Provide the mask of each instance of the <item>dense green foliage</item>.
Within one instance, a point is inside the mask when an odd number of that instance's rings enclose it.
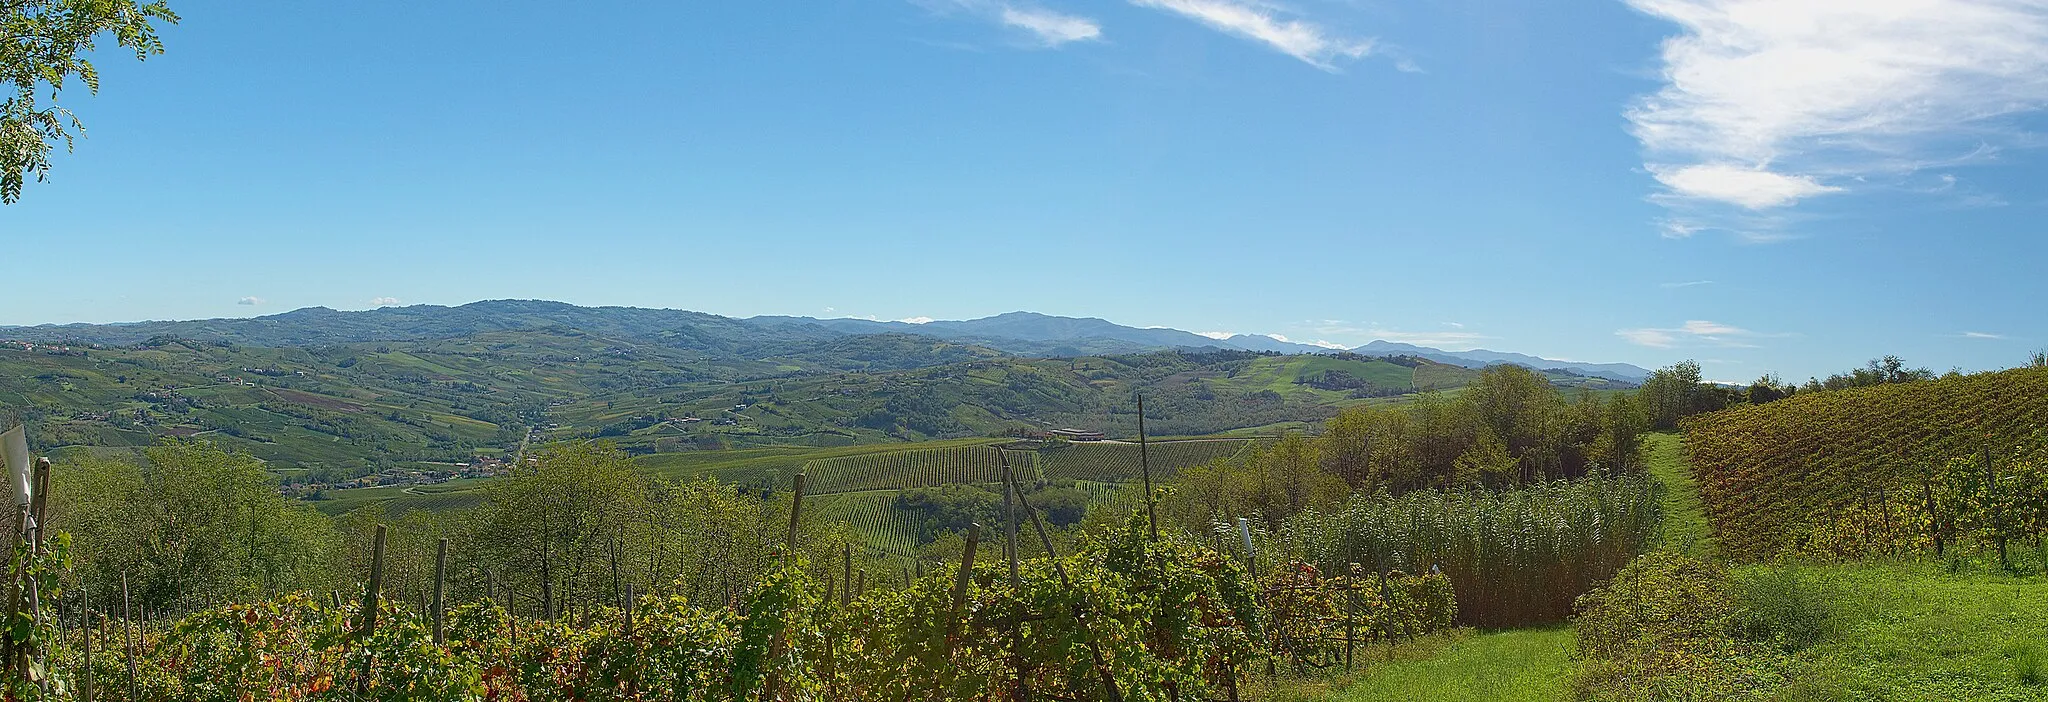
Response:
[[[1946,530],[1959,508],[1940,509],[1944,488],[1949,499],[1969,503],[1972,487],[1960,483],[1971,471],[1949,467],[1956,459],[1981,461],[1985,450],[1992,450],[1993,470],[2011,488],[1997,493],[2009,497],[2026,493],[2031,463],[2013,452],[2033,444],[2032,433],[2048,424],[2048,369],[2029,368],[1828,392],[1802,393],[1787,399],[1698,416],[1687,422],[1686,447],[1721,547],[1730,556],[1746,559],[1768,558],[1790,550],[1839,552],[1877,543],[1913,548],[1913,535]],[[1933,515],[1926,511],[1930,491],[1938,504]]]
[[[103,602],[117,601],[122,576],[126,574],[135,606],[157,609],[189,609],[220,602],[329,584],[339,570],[340,540],[331,523],[308,507],[281,499],[258,461],[202,443],[174,443],[144,450],[144,460],[86,458],[60,464],[53,472],[49,519],[55,528],[68,532],[78,553],[73,576],[93,598]]]
[[[1236,561],[1182,539],[1149,540],[1141,518],[1085,538],[1076,552],[1059,560],[1029,559],[1015,580],[986,560],[959,587],[951,572],[931,575],[901,589],[833,595],[832,584],[813,580],[801,559],[767,570],[732,607],[701,604],[667,587],[638,595],[629,611],[601,605],[572,618],[515,618],[490,600],[466,602],[449,612],[446,642],[437,642],[424,612],[385,598],[373,633],[352,598],[338,607],[301,595],[210,608],[140,632],[134,681],[138,700],[334,699],[451,700],[729,700],[833,697],[847,699],[1005,699],[1019,682],[1038,694],[1081,699],[1108,698],[1110,684],[1126,699],[1217,698],[1277,641],[1267,632],[1317,624],[1312,616],[1265,613]],[[1455,607],[1441,578],[1400,578],[1358,610],[1379,636],[1410,637],[1440,629]],[[76,628],[53,649],[54,699],[72,699],[85,663]],[[101,690],[124,688],[128,678],[124,658],[102,651],[90,669]]]
[[[1583,391],[1572,399],[1535,372],[1516,366],[1496,366],[1483,370],[1464,391],[1451,398],[1427,393],[1415,402],[1395,408],[1352,407],[1328,422],[1319,453],[1328,471],[1360,490],[1400,493],[1421,488],[1458,488],[1476,485],[1498,488],[1597,473],[1620,473],[1640,470],[1640,440],[1646,426],[1638,400],[1624,394],[1608,399]]]

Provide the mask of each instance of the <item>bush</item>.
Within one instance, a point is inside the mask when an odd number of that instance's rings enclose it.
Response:
[[[1637,559],[1604,586],[1577,599],[1578,654],[1584,662],[1573,683],[1574,697],[1584,700],[1664,700],[1727,699],[1738,689],[1739,668],[1731,662],[1739,657],[1739,644],[1728,634],[1737,609],[1727,593],[1727,575],[1711,563],[1669,552],[1653,552]]]
[[[1795,652],[1822,641],[1833,634],[1836,620],[1835,604],[1817,584],[1791,565],[1759,568],[1740,572],[1731,581],[1729,591],[1736,607],[1731,631],[1742,640],[1775,646],[1787,652]]]

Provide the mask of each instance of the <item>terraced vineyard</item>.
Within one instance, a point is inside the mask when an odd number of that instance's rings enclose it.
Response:
[[[1693,418],[1687,422],[1685,443],[1721,548],[1735,558],[1767,559],[1796,544],[1798,536],[1837,519],[1857,505],[1918,493],[1918,480],[1924,468],[1986,450],[2003,451],[2048,427],[2048,369],[2031,368],[1838,391],[1807,393],[1763,405],[1745,406]]]
[[[850,524],[861,537],[869,553],[902,559],[914,558],[919,545],[917,524],[909,515],[895,509],[892,504],[894,492],[866,492],[820,495],[812,505],[814,518],[821,523],[843,522]]]
[[[1064,479],[1104,481],[1139,480],[1142,474],[1140,447],[1136,444],[1076,443],[1034,452],[1046,478],[1056,480]],[[1234,457],[1257,440],[1246,439],[1156,441],[1149,446],[1149,461],[1155,478],[1162,479],[1183,468],[1205,464],[1217,459]]]
[[[813,461],[806,466],[809,493],[820,494],[880,490],[896,490],[952,484],[983,484],[1001,482],[999,450],[989,446],[918,449],[850,456]]]

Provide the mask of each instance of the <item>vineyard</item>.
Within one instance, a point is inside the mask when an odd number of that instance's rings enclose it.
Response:
[[[1073,443],[1054,446],[1033,452],[1046,479],[1094,480],[1107,482],[1140,480],[1142,466],[1139,444]],[[1256,440],[1203,440],[1153,442],[1145,448],[1155,481],[1168,479],[1178,470],[1240,455],[1243,450],[1255,444]]]
[[[1744,406],[1693,418],[1686,425],[1686,445],[1719,543],[1728,556],[1759,561],[1801,547],[1804,537],[1833,530],[1831,526],[1860,512],[1921,503],[1928,478],[1953,459],[1973,457],[1990,451],[2003,457],[2048,426],[2048,369],[2031,368],[1837,391],[1806,393],[1762,405]]]
[[[953,484],[986,484],[1002,482],[998,449],[986,446],[906,450],[824,459],[811,462],[804,468],[817,494],[881,490],[897,490]],[[1017,466],[1018,461],[1012,461],[1021,479],[1035,477],[1028,466]]]
[[[22,621],[38,663],[25,675],[12,665],[0,674],[11,699],[238,700],[700,700],[863,699],[1000,700],[1024,694],[1052,699],[1238,699],[1238,685],[1264,661],[1297,669],[1337,665],[1358,645],[1402,640],[1448,628],[1458,608],[1444,576],[1353,571],[1327,579],[1306,563],[1277,569],[1255,589],[1237,560],[1183,539],[1150,540],[1136,517],[1060,559],[1029,559],[1013,572],[1000,563],[999,547],[978,564],[935,572],[901,588],[853,592],[794,557],[762,580],[734,607],[702,606],[670,593],[617,593],[616,606],[592,606],[539,618],[513,617],[491,597],[442,607],[401,604],[379,596],[376,572],[358,598],[324,600],[302,594],[207,609],[167,622],[139,622],[103,608]],[[59,545],[38,562],[59,569],[65,556]],[[51,586],[44,594],[59,602],[65,593]]]
[[[915,520],[893,506],[891,492],[863,492],[819,495],[815,498],[812,507],[816,519],[823,522],[843,522],[849,525],[870,553],[897,559],[915,559],[919,541],[919,530]]]

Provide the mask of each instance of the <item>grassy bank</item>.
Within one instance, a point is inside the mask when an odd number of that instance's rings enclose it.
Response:
[[[1348,681],[1349,686],[1327,698],[1344,702],[1393,702],[1411,700],[1430,700],[1444,702],[1494,700],[1512,702],[1562,699],[1571,670],[1572,632],[1568,626],[1467,634],[1436,641],[1419,642],[1398,650],[1393,661],[1379,663]]]

